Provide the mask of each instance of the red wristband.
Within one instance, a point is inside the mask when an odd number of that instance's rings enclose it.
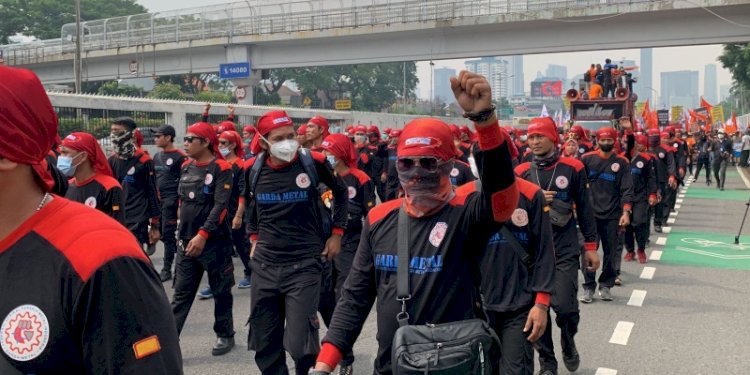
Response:
[[[198,235],[199,235],[205,239],[208,239],[210,236],[209,232],[203,229],[201,229],[198,231]]]
[[[548,306],[550,305],[550,300],[551,298],[549,293],[543,292],[536,292],[535,304],[542,304]]]
[[[319,354],[317,358],[317,362],[322,362],[329,366],[330,368],[335,369],[338,364],[341,360],[343,356],[340,350],[332,344],[325,342],[322,346]]]

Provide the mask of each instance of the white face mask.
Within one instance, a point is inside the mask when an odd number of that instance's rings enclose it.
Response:
[[[719,133],[718,136],[719,139],[723,139],[725,135],[721,133]]]
[[[295,139],[289,139],[277,142],[270,144],[267,139],[263,138],[270,146],[270,153],[275,157],[285,162],[289,162],[292,161],[296,152],[299,147],[299,142]]]

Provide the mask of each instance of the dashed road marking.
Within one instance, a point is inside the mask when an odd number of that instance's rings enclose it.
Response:
[[[612,369],[608,368],[598,368],[595,374],[596,375],[617,375],[617,370]]]
[[[643,304],[647,291],[643,290],[633,290],[633,291],[627,305],[632,306],[641,307]]]
[[[659,237],[658,239],[657,237],[656,244],[658,245],[662,245],[660,246],[666,245],[667,241],[667,238],[665,237]]]
[[[651,250],[650,259],[654,261],[659,261],[662,255],[662,251],[656,250],[652,251]]]
[[[663,227],[662,229],[663,233],[665,233],[669,234],[671,232],[672,228],[670,227]]]
[[[685,194],[678,194],[677,197],[680,198],[685,198]]]
[[[678,215],[678,211],[673,211],[675,212],[670,212],[670,216],[676,216]]]
[[[681,207],[681,205],[679,204],[675,204],[675,207],[674,205],[675,210],[680,209]]]
[[[656,269],[655,267],[644,267],[640,276],[641,279],[646,279],[650,280],[653,279]]]
[[[668,224],[674,224],[676,220],[675,218],[669,218],[667,221]]]
[[[619,321],[608,343],[623,345],[627,345],[628,340],[634,326],[634,323],[632,322]]]
[[[683,199],[676,199],[676,203],[683,203]]]

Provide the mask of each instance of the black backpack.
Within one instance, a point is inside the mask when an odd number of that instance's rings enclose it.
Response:
[[[309,176],[313,193],[318,198],[313,201],[317,209],[318,215],[317,219],[320,224],[321,234],[321,238],[325,241],[331,236],[333,227],[332,213],[322,201],[320,190],[320,182],[313,157],[308,149],[300,148],[298,151],[298,157],[306,174]],[[266,161],[267,156],[265,151],[257,154],[253,165],[250,170],[247,181],[249,181],[249,194],[251,198],[254,198],[260,172]]]

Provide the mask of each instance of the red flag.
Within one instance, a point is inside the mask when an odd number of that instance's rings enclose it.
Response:
[[[735,112],[732,112],[732,115],[730,120],[726,123],[725,127],[725,131],[729,134],[733,134],[737,132],[738,130],[738,126]]]
[[[700,107],[706,108],[709,113],[711,112],[713,106],[710,104],[701,96],[700,101]]]
[[[649,100],[647,99],[644,105],[643,110],[640,116],[644,118],[644,120],[647,119],[650,114],[651,110],[650,112]]]

